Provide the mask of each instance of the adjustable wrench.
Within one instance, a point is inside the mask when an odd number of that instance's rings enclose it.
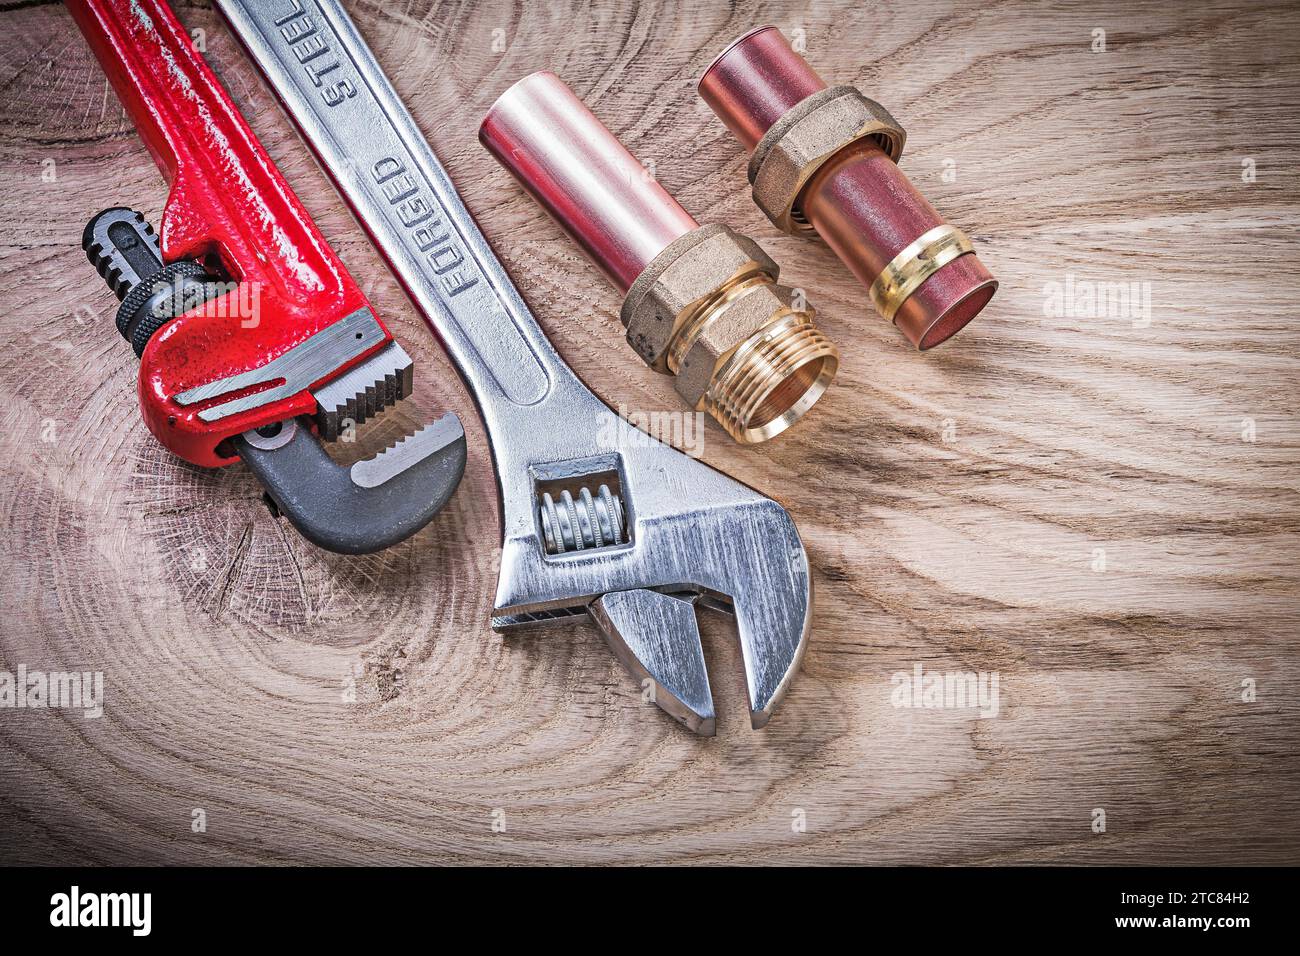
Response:
[[[636,430],[593,395],[556,353],[463,204],[454,186],[337,0],[217,0],[217,4],[305,139],[455,361],[477,402],[489,435],[501,496],[503,544],[492,626],[501,631],[592,616],[623,665],[653,691],[656,704],[697,733],[713,735],[716,720],[693,603],[734,611],[745,665],[752,726],[763,727],[800,662],[810,626],[812,591],[807,558],[791,516],[776,502]]]
[[[332,461],[317,436],[333,439],[410,393],[413,363],[388,331],[272,162],[164,0],[69,0],[67,5],[171,187],[158,236],[139,213],[117,206],[95,215],[83,233],[83,248],[120,300],[117,325],[141,360],[138,391],[143,418],[157,439],[183,459],[210,468],[244,459],[279,510],[311,541],[330,550],[358,554],[390,546],[422,528],[451,496],[464,470],[466,445],[459,420],[451,413],[370,459],[345,468]]]

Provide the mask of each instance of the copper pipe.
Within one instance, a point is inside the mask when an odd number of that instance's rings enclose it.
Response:
[[[779,268],[755,242],[721,225],[700,225],[659,184],[557,76],[544,71],[519,80],[496,101],[480,125],[480,141],[588,254],[625,296],[621,313],[628,341],[649,366],[675,378],[675,387],[693,408],[709,411],[738,442],[749,443],[770,439],[803,416],[821,396],[837,372],[838,352],[814,325],[814,311],[801,294],[777,283]]]
[[[805,60],[794,52],[781,32],[774,26],[762,26],[740,36],[717,56],[698,83],[698,92],[738,140],[746,151],[752,152],[769,128],[791,109],[809,96],[826,88],[826,84]]]
[[[946,224],[874,138],[846,140],[815,168],[806,181],[786,178],[798,191],[794,198],[793,219],[804,221],[824,240],[869,290],[887,266],[919,239]],[[768,26],[749,32],[729,45],[706,70],[698,86],[699,93],[748,151],[758,149],[770,130],[811,97],[827,89],[824,82],[775,27]],[[955,334],[981,311],[997,289],[997,282],[972,251],[956,255],[925,278],[910,294],[895,296],[893,322],[920,351],[932,348]],[[751,163],[751,182],[756,182],[756,199],[761,187]]]
[[[624,294],[652,260],[671,243],[700,225],[679,205],[555,74],[544,70],[519,80],[495,102],[480,125],[479,141],[516,177]]]

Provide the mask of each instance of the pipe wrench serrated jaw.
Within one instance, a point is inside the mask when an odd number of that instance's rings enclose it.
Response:
[[[806,555],[790,515],[773,500],[642,433],[614,413],[586,388],[551,345],[460,199],[451,181],[338,0],[317,0],[309,11],[248,0],[218,0],[216,4],[371,238],[449,352],[477,401],[491,444],[501,494],[503,541],[493,623],[498,630],[591,618],[659,706],[698,733],[714,733],[714,709],[693,604],[732,610],[736,618],[754,727],[764,726],[797,668],[808,636],[812,596]],[[350,95],[331,101],[303,68],[302,54],[310,51]]]
[[[333,462],[320,443],[338,438],[411,393],[413,363],[373,310],[163,0],[69,0],[68,7],[170,185],[159,236],[136,211],[117,206],[93,216],[82,235],[88,259],[120,299],[116,325],[141,360],[138,391],[143,420],[163,445],[191,463],[214,468],[243,458],[277,508],[309,541],[341,553],[367,553],[396,543],[422,528],[451,496],[465,468],[465,441],[458,419],[451,414],[371,458],[348,467]]]

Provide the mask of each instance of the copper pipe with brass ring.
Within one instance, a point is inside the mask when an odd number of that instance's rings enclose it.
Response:
[[[755,203],[779,229],[794,235],[820,238],[846,264],[875,302],[893,303],[886,316],[917,350],[925,351],[944,342],[969,323],[990,302],[998,283],[971,248],[944,253],[946,267],[928,270],[918,262],[893,279],[902,282],[913,269],[923,274],[910,292],[899,292],[888,271],[880,282],[881,269],[901,249],[945,222],[897,165],[905,140],[903,128],[887,110],[852,86],[830,87],[774,26],[749,31],[724,48],[699,79],[698,92],[751,155],[748,173]],[[907,256],[894,262],[897,268],[906,264]]]
[[[870,299],[883,317],[892,322],[899,308],[925,280],[945,265],[960,256],[974,252],[973,244],[959,228],[950,224],[943,224],[926,232],[907,246],[888,263],[869,288]]]

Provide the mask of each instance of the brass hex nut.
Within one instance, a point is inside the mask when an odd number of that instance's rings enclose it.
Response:
[[[811,95],[792,108],[770,127],[755,149],[748,168],[754,202],[780,230],[797,235],[816,235],[798,209],[798,199],[806,184],[824,163],[846,146],[864,139],[874,139],[895,162],[900,158],[906,137],[905,131],[881,105],[865,97],[854,87],[843,86],[826,89]]]
[[[774,261],[752,240],[724,226],[715,224],[702,226],[679,238],[661,251],[631,286],[622,306],[621,319],[627,331],[627,340],[646,363],[659,372],[671,373],[670,357],[677,334],[699,313],[745,277],[763,274],[775,280],[779,270]]]
[[[715,373],[741,345],[770,325],[793,312],[802,312],[811,319],[812,311],[792,289],[772,282],[746,285],[723,307],[714,311],[700,324],[679,365],[675,381],[675,388],[693,408],[699,408],[714,379]]]

